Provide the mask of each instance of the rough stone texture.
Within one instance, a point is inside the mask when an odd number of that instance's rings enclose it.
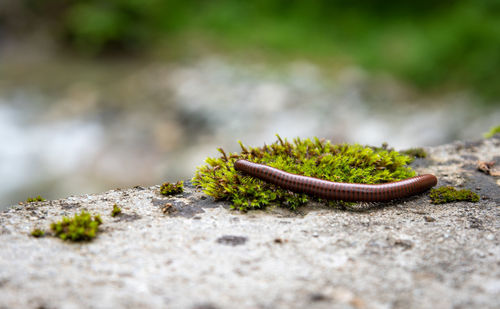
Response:
[[[483,196],[479,203],[455,203],[433,206],[426,195],[387,204],[360,205],[354,210],[339,210],[312,203],[296,212],[290,212],[278,207],[264,211],[241,213],[230,210],[228,204],[214,201],[188,185],[185,193],[172,197],[164,197],[158,194],[159,187],[127,189],[13,207],[0,213],[0,308],[308,308],[500,308],[500,280],[500,180],[475,170],[476,160],[495,161],[500,165],[500,137],[469,143],[460,142],[428,149],[429,159],[413,162],[418,173],[435,173],[439,179],[439,184],[469,188]],[[74,244],[51,237],[37,239],[28,235],[34,227],[48,228],[49,223],[63,216],[69,216],[83,209],[100,214],[104,221],[97,239],[89,243]],[[115,202],[122,208],[123,214],[114,218],[109,215]]]

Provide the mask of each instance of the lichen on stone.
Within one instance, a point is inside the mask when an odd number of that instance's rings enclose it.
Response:
[[[75,214],[74,218],[63,217],[61,221],[52,223],[50,226],[55,235],[63,240],[76,241],[74,242],[83,241],[89,241],[93,239],[97,234],[99,226],[102,224],[102,220],[99,215],[92,216],[91,214],[83,210],[80,214]]]
[[[163,195],[172,195],[179,194],[183,192],[183,181],[179,181],[175,183],[166,182],[161,185],[160,189],[160,193]]]
[[[461,201],[474,202],[478,202],[480,198],[479,195],[467,189],[458,190],[450,186],[446,186],[438,188],[434,189],[431,189],[429,195],[433,204],[441,204]]]
[[[234,170],[234,162],[239,159],[244,159],[252,162],[264,164],[292,173],[340,182],[375,184],[395,181],[411,177],[416,174],[407,164],[411,161],[410,157],[399,153],[385,146],[381,147],[372,147],[359,145],[335,144],[317,138],[305,139],[296,138],[291,142],[277,135],[277,141],[271,144],[260,147],[252,147],[244,146],[240,141],[241,153],[226,153],[222,148],[218,149],[221,154],[218,158],[206,158],[207,165],[198,167],[192,182],[197,186],[202,188],[204,192],[218,200],[226,200],[231,202],[232,207],[243,211],[254,209],[262,209],[272,204],[278,204],[287,208],[294,209],[308,202],[312,197],[305,194],[294,193],[253,177],[247,176]]]

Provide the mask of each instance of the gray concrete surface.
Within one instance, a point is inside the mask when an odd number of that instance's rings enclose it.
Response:
[[[495,161],[500,165],[500,137],[474,142],[460,142],[428,149],[430,158],[412,163],[419,173],[434,173],[439,177],[439,185],[451,185],[473,189],[483,197],[479,203],[455,203],[433,206],[426,195],[387,204],[359,204],[352,210],[332,209],[314,202],[294,213],[277,207],[268,210],[243,213],[230,210],[226,203],[215,202],[189,185],[184,194],[173,197],[164,197],[158,194],[158,187],[125,189],[13,207],[0,213],[0,308],[186,308],[190,309],[235,308],[500,308],[500,180],[477,171],[475,165],[477,160]],[[73,244],[51,237],[37,239],[28,235],[34,227],[48,228],[49,223],[63,216],[70,216],[83,209],[100,214],[104,221],[97,239],[89,243]],[[114,203],[122,207],[123,215],[112,219],[110,213]],[[162,212],[165,203],[171,203],[170,212]]]

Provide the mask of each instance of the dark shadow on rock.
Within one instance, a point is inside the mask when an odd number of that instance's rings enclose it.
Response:
[[[153,205],[157,206],[166,214],[170,216],[175,217],[181,216],[187,218],[191,218],[198,214],[203,213],[205,208],[215,208],[220,207],[229,208],[229,206],[222,203],[217,203],[212,200],[198,200],[191,203],[187,203],[183,201],[175,200],[177,199],[167,198],[163,199],[153,198],[152,201]]]
[[[183,217],[190,218],[194,217],[198,214],[206,212],[203,209],[222,207],[226,209],[230,208],[229,203],[220,202],[216,202],[212,197],[208,197],[197,191],[196,187],[189,181],[184,181],[184,193],[169,196],[165,196],[158,194],[158,198],[152,198],[152,204],[159,207],[165,214],[174,217],[182,216]]]
[[[141,216],[135,213],[132,213],[132,214],[121,212],[123,213],[121,213],[115,217],[115,221],[124,221],[129,222],[137,220],[141,218]]]
[[[409,165],[410,167],[414,169],[421,168],[426,168],[432,165],[432,164],[436,164],[431,160],[427,158],[415,158]]]
[[[77,203],[72,203],[62,202],[61,201],[60,206],[63,210],[68,210],[78,208],[80,205]]]
[[[490,200],[497,202],[495,203],[500,203],[500,189],[496,182],[496,178],[492,176],[483,173],[474,168],[474,172],[467,177],[466,188],[480,195],[481,199]]]

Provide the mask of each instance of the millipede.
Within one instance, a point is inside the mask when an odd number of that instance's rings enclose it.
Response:
[[[234,163],[235,169],[262,180],[276,185],[282,188],[298,193],[303,193],[329,200],[356,201],[369,202],[384,202],[409,197],[426,191],[437,184],[437,179],[434,175],[428,174],[421,175],[394,182],[374,184],[344,183],[329,181],[313,177],[304,176],[291,173],[266,165],[255,163],[240,159]]]

